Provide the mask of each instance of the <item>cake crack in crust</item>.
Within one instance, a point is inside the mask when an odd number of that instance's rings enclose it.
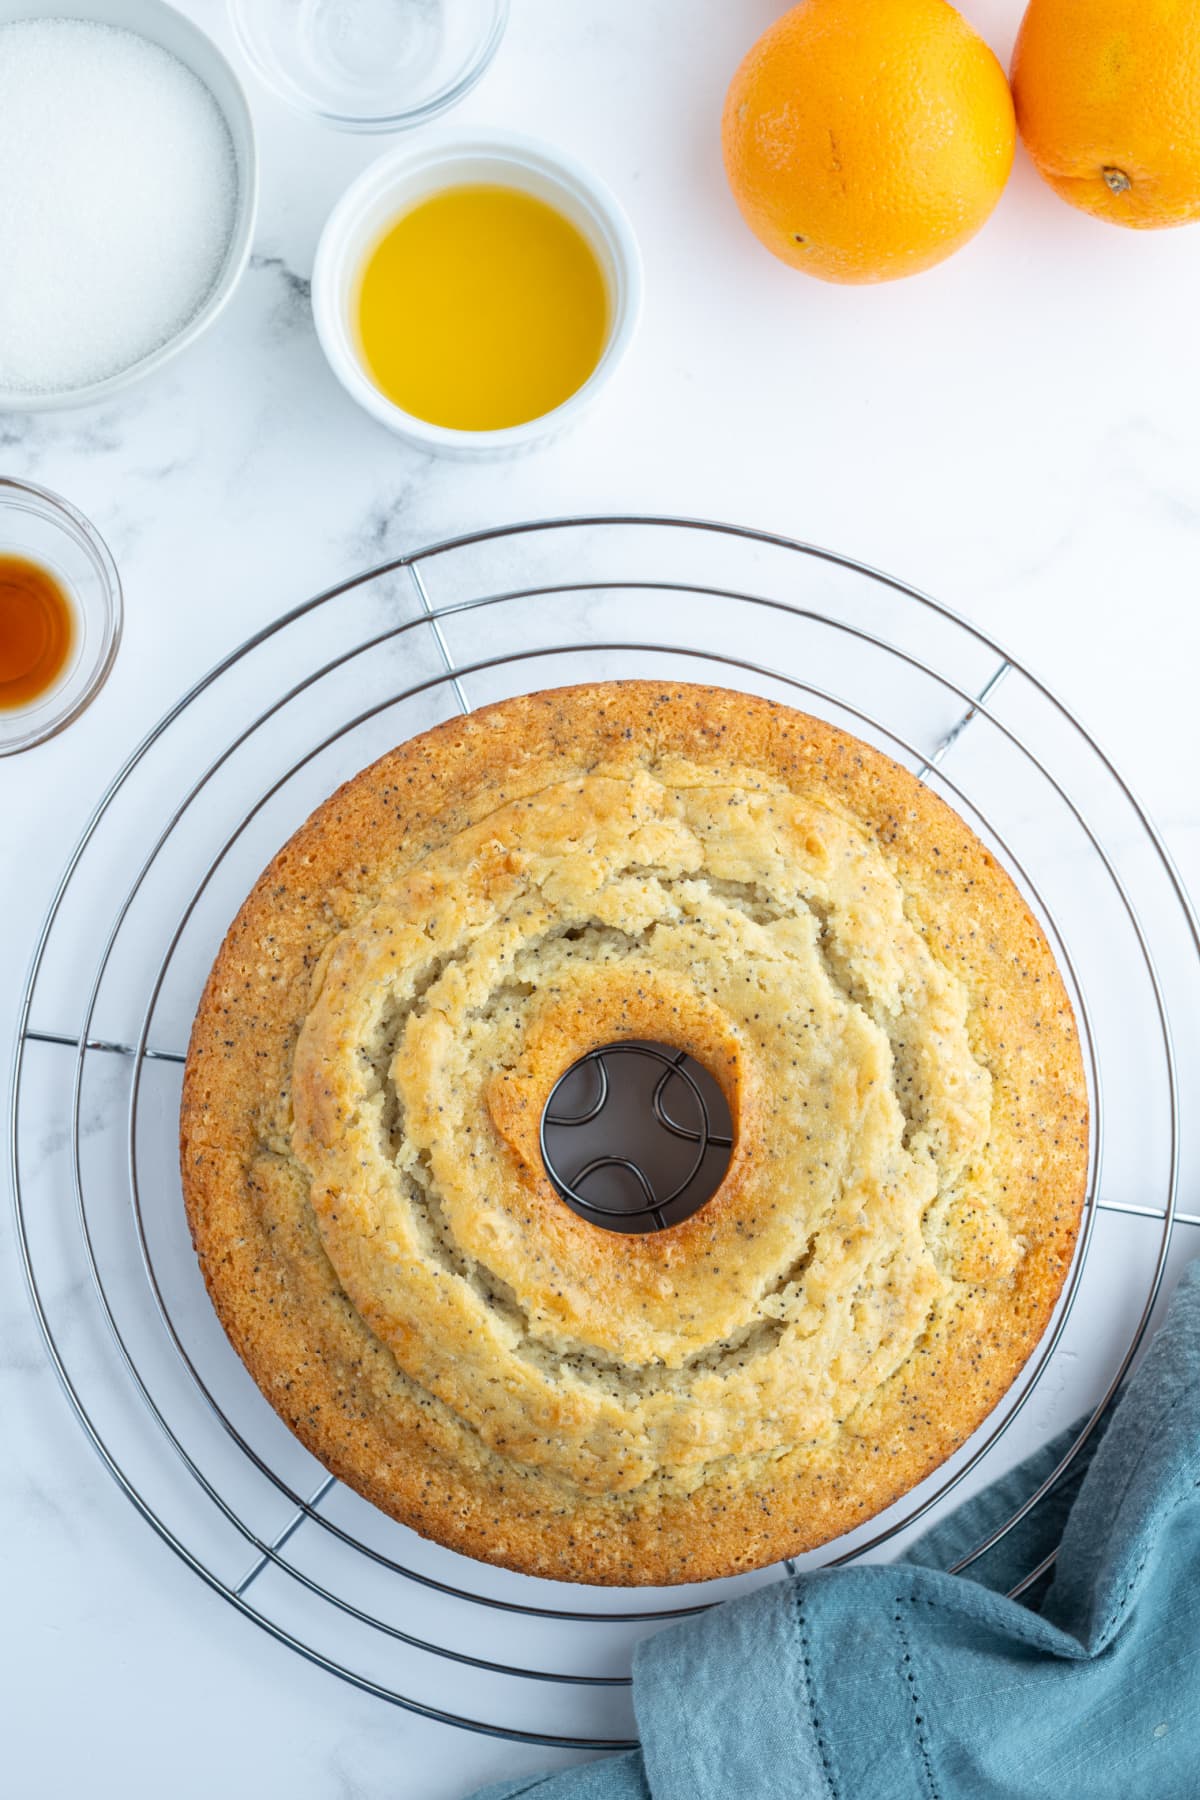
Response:
[[[624,682],[523,698],[444,726],[385,757],[322,806],[265,873],[227,936],[198,1013],[185,1080],[181,1156],[190,1221],[210,1291],[235,1346],[282,1415],[338,1475],[403,1521],[473,1555],[568,1579],[659,1583],[730,1572],[802,1550],[871,1515],[936,1466],[996,1404],[1043,1331],[1074,1248],[1087,1162],[1087,1099],[1070,1007],[1044,937],[1008,878],[961,820],[897,765],[820,721],[723,690]],[[539,1120],[557,1078],[595,1045],[642,1037],[669,1043],[702,1061],[723,1085],[735,1132],[723,1185],[702,1209],[668,1230],[631,1236],[607,1232],[564,1206],[540,1161]]]
[[[530,1317],[511,1290],[482,1261],[466,1259],[446,1220],[427,1150],[420,1150],[401,1175],[411,1206],[428,1231],[427,1251],[499,1313],[518,1334],[511,1351],[549,1372],[554,1368],[619,1392],[613,1378],[623,1377],[625,1388],[643,1396],[660,1388],[680,1390],[677,1374],[694,1369],[718,1375],[731,1366],[744,1367],[751,1356],[776,1345],[788,1327],[785,1317],[755,1318],[721,1341],[683,1357],[676,1372],[659,1362],[633,1367],[575,1342],[542,1343],[531,1329]],[[440,960],[437,977],[424,976],[414,989],[414,1006],[385,1008],[381,1017],[382,1055],[370,1057],[383,1093],[379,1155],[398,1159],[404,1150],[403,1104],[391,1076],[391,1063],[409,1018],[429,1010],[429,994],[445,969],[461,965],[461,955]],[[679,896],[681,916],[699,896],[716,897],[760,923],[781,921],[797,915],[760,897],[749,883],[711,882],[693,876],[686,884],[673,883],[665,869],[645,865],[619,870],[614,880],[651,881],[664,896]],[[573,961],[582,961],[591,945],[623,955],[650,948],[654,927],[634,936],[590,923],[560,928],[524,949],[525,960],[538,955],[549,940],[570,938]],[[800,1257],[767,1282],[759,1301],[787,1299],[815,1254],[818,1232],[808,1237]],[[471,1009],[470,1018],[493,1018],[496,1010],[537,993],[534,983],[509,981],[484,1006]],[[855,1004],[862,1004],[832,960],[819,949],[819,955],[829,983]],[[917,1124],[904,1105],[908,1097],[893,1084],[893,1093],[905,1121],[903,1139],[906,1144]]]

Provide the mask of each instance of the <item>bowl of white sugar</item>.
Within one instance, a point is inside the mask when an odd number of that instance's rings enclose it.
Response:
[[[257,161],[250,111],[234,71],[209,37],[162,0],[0,0],[0,411],[31,411],[98,403],[164,365],[204,332],[228,303],[249,258],[257,199]]]

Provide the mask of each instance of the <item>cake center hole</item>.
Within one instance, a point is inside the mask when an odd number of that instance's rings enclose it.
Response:
[[[541,1119],[541,1151],[546,1170],[561,1197],[574,1212],[596,1224],[619,1233],[650,1233],[678,1223],[698,1210],[720,1187],[732,1154],[733,1131],[729,1108],[719,1083],[707,1068],[683,1052],[655,1041],[627,1040],[591,1050],[560,1077],[549,1097]]]

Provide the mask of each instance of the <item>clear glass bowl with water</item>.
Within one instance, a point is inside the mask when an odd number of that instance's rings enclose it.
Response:
[[[457,103],[477,82],[494,56],[507,23],[509,0],[228,0],[230,17],[240,49],[262,80],[293,107],[338,128],[363,132],[398,130],[425,121]]]

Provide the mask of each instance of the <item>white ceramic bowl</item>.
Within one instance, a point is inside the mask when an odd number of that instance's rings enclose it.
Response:
[[[217,102],[229,130],[236,160],[237,190],[233,228],[221,271],[206,301],[184,326],[155,350],[112,376],[79,387],[36,392],[0,388],[0,411],[30,412],[61,409],[104,401],[163,366],[205,332],[229,302],[249,259],[256,217],[258,187],[257,156],[252,119],[244,91],[227,59],[204,32],[163,0],[0,0],[0,25],[20,20],[66,17],[98,22],[126,29],[164,48],[203,81]]]
[[[458,457],[510,455],[546,441],[572,425],[610,379],[634,335],[640,311],[642,282],[640,252],[627,216],[607,186],[569,155],[542,143],[503,131],[430,136],[417,145],[388,153],[370,166],[349,188],[336,205],[322,233],[314,267],[312,297],[317,333],[331,367],[347,391],[373,416],[402,437],[426,450]],[[471,431],[437,426],[404,411],[381,393],[364,368],[353,317],[358,284],[366,257],[392,222],[427,196],[453,185],[489,182],[522,189],[558,208],[584,235],[598,256],[610,293],[610,328],[602,356],[588,380],[556,409],[527,422],[503,429]]]

